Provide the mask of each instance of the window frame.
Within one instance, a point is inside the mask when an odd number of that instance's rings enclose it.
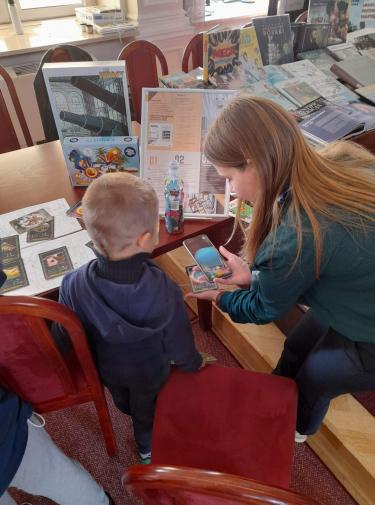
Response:
[[[19,0],[15,0],[17,5],[19,14],[21,21],[35,21],[39,20],[56,18],[75,15],[75,7],[82,6],[82,0],[72,0],[72,4],[57,6],[36,8],[22,9],[20,7]],[[9,23],[11,22],[8,10],[7,0],[0,0],[0,23]]]

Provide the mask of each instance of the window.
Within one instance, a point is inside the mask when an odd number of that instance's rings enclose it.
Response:
[[[82,5],[82,0],[16,0],[19,14],[22,21],[33,20],[66,16],[73,16],[75,13],[74,8]],[[10,22],[7,6],[7,0],[0,0],[0,22]]]

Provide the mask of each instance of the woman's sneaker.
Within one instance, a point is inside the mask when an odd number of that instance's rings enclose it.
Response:
[[[150,464],[151,462],[151,452],[147,452],[149,453],[139,453],[139,463],[142,464]]]

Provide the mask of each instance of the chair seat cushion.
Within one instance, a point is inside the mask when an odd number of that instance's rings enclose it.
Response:
[[[211,365],[194,374],[174,370],[158,398],[153,433],[152,456],[152,464],[184,466],[229,473],[254,479],[265,483],[288,488],[290,480],[291,464],[293,455],[296,415],[297,393],[294,381],[286,378],[234,368]]]

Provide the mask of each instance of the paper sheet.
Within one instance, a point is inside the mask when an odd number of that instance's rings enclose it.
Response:
[[[85,244],[91,240],[86,230],[82,230],[56,239],[33,244],[21,250],[21,254],[24,264],[29,283],[29,285],[22,288],[7,292],[5,295],[12,295],[16,296],[23,295],[36,295],[59,287],[62,281],[63,275],[52,279],[46,280],[44,276],[39,254],[45,252],[50,251],[63,246],[67,248],[74,269],[78,268],[89,261],[95,258],[94,252],[88,247]],[[69,218],[73,221],[77,220]]]

